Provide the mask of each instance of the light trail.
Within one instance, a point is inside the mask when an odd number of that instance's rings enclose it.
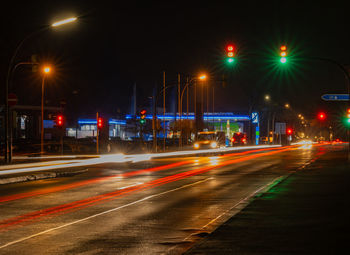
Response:
[[[125,173],[119,174],[103,177],[96,178],[89,180],[80,181],[75,183],[44,189],[38,191],[22,193],[13,195],[0,197],[0,203],[5,202],[36,196],[62,191],[75,188],[108,180],[114,178],[118,178],[129,177],[146,173],[160,171],[169,169],[181,166],[187,164],[191,163],[193,161],[184,161],[161,166],[143,169]]]
[[[130,177],[147,173],[166,170],[193,163],[196,160],[185,160],[187,161],[182,161],[170,164],[149,168],[138,170],[133,171],[109,176],[96,178],[88,180],[80,181],[70,184],[63,185],[56,187],[48,188],[37,191],[21,193],[13,195],[0,197],[0,203],[32,197],[36,196],[45,195],[51,193],[63,191],[97,183],[103,181],[107,181],[114,178],[121,178]],[[281,149],[281,147],[276,148],[270,148],[254,150],[239,152],[218,156],[218,159],[223,158],[235,156],[243,156],[249,154],[260,152],[268,150],[274,150]],[[215,165],[219,164],[218,160],[216,160]]]
[[[279,150],[266,152],[252,155],[236,159],[224,161],[214,166],[210,166],[191,170],[184,172],[157,179],[138,185],[133,186],[120,190],[119,189],[115,191],[80,200],[65,204],[41,210],[0,221],[0,231],[3,231],[10,227],[20,224],[28,223],[43,217],[51,216],[63,213],[67,213],[71,211],[88,207],[104,202],[110,201],[129,194],[146,190],[169,183],[184,179],[193,176],[205,173],[211,170],[221,167],[236,163],[271,155],[295,149],[296,148],[288,148]]]
[[[184,185],[180,187],[163,192],[151,195],[146,197],[121,206],[104,211],[84,218],[68,223],[49,229],[46,230],[32,235],[18,239],[0,246],[0,250],[11,245],[22,242],[35,237],[63,228],[69,226],[77,224],[81,222],[89,220],[93,218],[113,212],[124,208],[130,206],[131,206],[144,201],[160,196],[176,191],[189,187],[200,184],[207,181],[211,179],[212,178],[206,178],[208,179],[201,180],[194,183]]]
[[[183,156],[203,154],[212,153],[218,153],[234,151],[240,150],[259,149],[267,148],[282,147],[279,145],[262,145],[258,146],[231,147],[215,149],[182,151],[171,152],[163,153],[135,154],[131,155],[115,154],[99,155],[101,156],[86,159],[61,160],[45,162],[27,163],[8,165],[0,166],[0,176],[3,175],[15,174],[29,172],[49,170],[82,166],[95,165],[105,163],[117,163],[134,162],[147,161],[154,158],[164,158],[174,156]],[[79,154],[74,156],[79,157]],[[85,157],[89,157],[86,154]]]

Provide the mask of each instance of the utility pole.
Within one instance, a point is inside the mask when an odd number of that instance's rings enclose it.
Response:
[[[180,148],[182,145],[182,121],[180,113],[180,110],[182,113],[182,105],[180,101],[181,85],[181,78],[179,73],[178,76],[178,93],[177,91],[178,97],[178,105],[179,121],[179,125],[175,125],[179,127],[180,127],[179,145]]]
[[[41,95],[41,148],[40,153],[41,151],[41,156],[43,155],[44,151],[44,88],[45,76],[42,77]]]
[[[166,141],[165,134],[166,134],[165,129],[166,128],[165,123],[165,110],[166,112],[165,105],[166,101],[164,100],[166,100],[165,93],[166,88],[165,79],[165,70],[163,73],[163,151],[165,152],[166,145]]]
[[[157,109],[156,111],[157,103],[157,88],[156,86],[153,90],[153,102],[152,117],[152,121],[153,139],[153,151],[156,152],[157,152],[157,125],[156,121]]]

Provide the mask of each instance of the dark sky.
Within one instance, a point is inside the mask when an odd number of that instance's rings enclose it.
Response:
[[[49,104],[56,104],[63,99],[67,101],[67,110],[80,116],[92,115],[97,111],[113,114],[119,110],[124,113],[129,110],[132,87],[135,82],[138,89],[139,107],[148,106],[153,87],[162,83],[162,71],[166,71],[167,84],[175,83],[178,73],[185,75],[195,75],[204,71],[212,78],[208,85],[216,87],[216,109],[220,111],[247,112],[251,100],[258,108],[265,93],[269,93],[273,100],[281,104],[290,103],[294,110],[311,115],[320,109],[338,110],[345,104],[324,102],[319,97],[326,93],[345,93],[347,84],[343,74],[336,66],[326,62],[306,59],[311,56],[329,58],[344,64],[350,63],[350,45],[347,10],[339,1],[326,2],[310,1],[215,1],[188,2],[170,1],[100,1],[32,1],[3,9],[1,20],[2,34],[0,40],[1,80],[4,84],[9,59],[19,41],[23,40],[26,36],[57,19],[72,14],[79,16],[79,22],[54,31],[50,29],[44,30],[28,38],[20,49],[16,62],[27,61],[32,54],[37,54],[39,59],[52,64],[55,71],[47,81],[46,96]],[[27,66],[22,66],[16,70],[12,91],[17,93],[20,104],[40,104],[40,77]],[[237,59],[233,68],[224,63],[225,47],[229,42],[237,46]],[[275,62],[279,47],[286,43],[292,61],[282,68]],[[223,74],[227,80],[226,88],[218,81]]]

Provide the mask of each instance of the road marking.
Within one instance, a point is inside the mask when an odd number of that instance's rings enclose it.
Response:
[[[60,229],[91,219],[96,217],[116,211],[124,208],[150,199],[159,196],[172,192],[185,188],[199,184],[207,181],[214,178],[210,177],[194,183],[184,185],[180,187],[170,190],[156,194],[152,195],[146,197],[130,203],[114,208],[110,209],[106,211],[89,216],[85,218],[68,223],[64,224],[60,226],[49,229],[29,236],[10,242],[1,246],[0,245],[0,249],[2,249],[14,244],[16,244],[27,240],[47,233]]]
[[[246,202],[250,200],[258,194],[262,193],[269,189],[280,182],[281,181],[289,176],[290,175],[284,175],[278,177],[274,179],[270,182],[264,185],[250,194],[246,197],[240,200],[235,204],[233,206],[226,210],[215,218],[211,220],[206,224],[200,228],[198,232],[205,230],[208,226],[212,224],[222,217],[226,215],[228,215],[227,220],[234,216],[236,214],[243,210],[250,203]],[[191,234],[184,238],[181,242],[195,242],[193,241],[189,240],[193,238],[193,233],[191,233]],[[180,248],[181,245],[175,245],[167,250],[166,255],[170,252],[175,249]],[[246,205],[245,205],[234,213],[232,215],[232,209],[237,209],[240,205],[246,203]],[[210,233],[212,233],[219,225],[217,227],[213,229]]]

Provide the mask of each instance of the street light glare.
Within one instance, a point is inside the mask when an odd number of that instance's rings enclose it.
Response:
[[[270,98],[269,94],[268,96],[267,94],[265,97],[265,100],[269,100]]]
[[[207,76],[206,75],[202,75],[198,77],[200,78],[198,79],[202,80],[206,80]]]
[[[56,27],[69,23],[76,21],[77,19],[76,17],[72,17],[70,18],[69,18],[62,20],[56,22],[52,24],[52,27]]]
[[[43,72],[47,74],[48,73],[51,71],[51,68],[47,66],[43,68]]]

